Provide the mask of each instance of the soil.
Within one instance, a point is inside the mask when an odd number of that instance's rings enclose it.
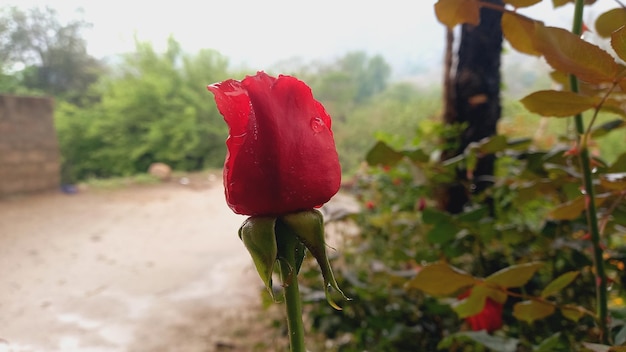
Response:
[[[55,192],[0,200],[0,352],[53,351],[81,351],[98,352],[121,351],[151,352],[166,351],[271,351],[281,338],[269,328],[260,304],[262,285],[236,232],[245,217],[234,215],[226,205],[219,175],[207,173],[190,178],[154,185],[138,185],[111,190],[87,189],[71,195]]]

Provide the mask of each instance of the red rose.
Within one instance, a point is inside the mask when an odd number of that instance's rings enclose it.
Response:
[[[501,328],[503,324],[502,319],[503,305],[487,297],[485,303],[483,310],[477,314],[466,318],[466,321],[472,330],[476,331],[485,330],[490,333]],[[458,296],[459,300],[465,298],[470,294],[471,290],[470,290]]]
[[[228,80],[207,87],[214,95],[217,106],[229,127],[229,136],[226,142],[228,150],[224,167],[224,181],[227,203],[234,212],[245,215],[277,215],[310,209],[326,203],[340,188],[341,171],[331,128],[331,119],[320,102],[315,100],[309,87],[294,77],[281,75],[276,78],[259,71],[255,76],[248,76],[242,81]]]

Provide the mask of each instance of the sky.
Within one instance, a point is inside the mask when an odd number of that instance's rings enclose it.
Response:
[[[79,6],[84,9],[84,18],[93,24],[93,28],[86,34],[90,53],[95,56],[100,57],[134,50],[134,34],[141,40],[151,41],[158,48],[163,48],[170,33],[182,44],[183,49],[192,52],[201,48],[213,48],[227,56],[235,63],[261,68],[295,57],[310,59],[335,57],[351,50],[365,50],[372,54],[381,54],[407,61],[428,62],[440,59],[444,29],[435,20],[432,1],[419,0],[415,1],[391,0],[382,1],[328,0],[305,1],[272,0],[232,0],[228,1],[198,0],[154,1],[128,0],[124,1],[70,0],[19,0],[8,2],[21,7],[48,5],[58,10],[61,15],[71,17]]]
[[[76,9],[82,8],[85,19],[94,25],[86,34],[89,52],[98,58],[133,51],[135,35],[139,40],[152,42],[156,49],[164,49],[168,35],[173,35],[186,51],[193,52],[203,48],[215,49],[229,58],[234,65],[257,69],[265,69],[280,61],[298,58],[308,61],[317,60],[328,60],[354,50],[364,50],[372,55],[381,54],[397,70],[422,69],[442,63],[444,40],[444,27],[436,21],[433,5],[436,0],[322,0],[310,1],[288,0],[166,0],[155,1],[132,0],[0,0],[0,4],[15,5],[24,8],[46,5],[57,9],[62,19],[76,17]],[[551,9],[550,1],[520,11],[549,24],[570,27],[572,5],[555,11]],[[605,7],[611,0],[599,0]]]

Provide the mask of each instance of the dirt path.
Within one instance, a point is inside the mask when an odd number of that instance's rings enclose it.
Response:
[[[111,191],[90,191],[72,195],[54,193],[0,201],[0,351],[81,351],[98,352],[121,351],[153,352],[164,351],[217,351],[220,345],[228,345],[229,351],[240,350],[227,333],[236,328],[236,322],[247,319],[258,306],[260,284],[245,250],[235,233],[244,218],[234,215],[225,205],[219,176],[204,187],[198,188],[172,183],[153,186],[139,186]]]

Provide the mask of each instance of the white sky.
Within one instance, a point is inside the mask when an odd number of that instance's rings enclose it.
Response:
[[[175,1],[109,0],[0,0],[0,2],[25,7],[36,5],[48,5],[56,9],[64,16],[72,16],[76,8],[80,7],[84,9],[86,20],[94,24],[93,29],[87,35],[90,51],[95,57],[134,50],[133,37],[135,32],[139,39],[151,41],[158,48],[163,47],[169,34],[173,34],[187,52],[203,48],[214,48],[238,63],[246,62],[250,66],[270,65],[278,61],[295,57],[310,59],[337,56],[349,50],[366,50],[374,54],[400,56],[419,61],[421,56],[441,57],[442,53],[421,48],[442,47],[443,27],[435,21],[433,6],[434,0],[387,0],[383,1],[333,0],[298,1],[280,0],[179,0]]]
[[[0,4],[24,7],[48,5],[58,10],[62,18],[76,16],[75,9],[83,8],[86,21],[93,23],[93,27],[86,35],[91,55],[100,57],[134,50],[134,34],[140,39],[152,42],[158,50],[163,48],[170,33],[181,43],[184,50],[192,52],[202,48],[213,48],[227,56],[235,64],[245,64],[251,68],[262,69],[279,61],[297,57],[307,60],[329,58],[339,56],[350,50],[365,50],[372,54],[381,54],[394,65],[435,65],[440,63],[443,53],[444,28],[435,19],[433,5],[436,0],[290,0],[124,0],[0,0]],[[567,25],[571,19],[571,5],[555,12],[551,8],[551,1],[545,0],[531,9],[530,16],[538,19],[550,15],[547,24]],[[605,5],[616,4],[610,0],[598,0]]]

